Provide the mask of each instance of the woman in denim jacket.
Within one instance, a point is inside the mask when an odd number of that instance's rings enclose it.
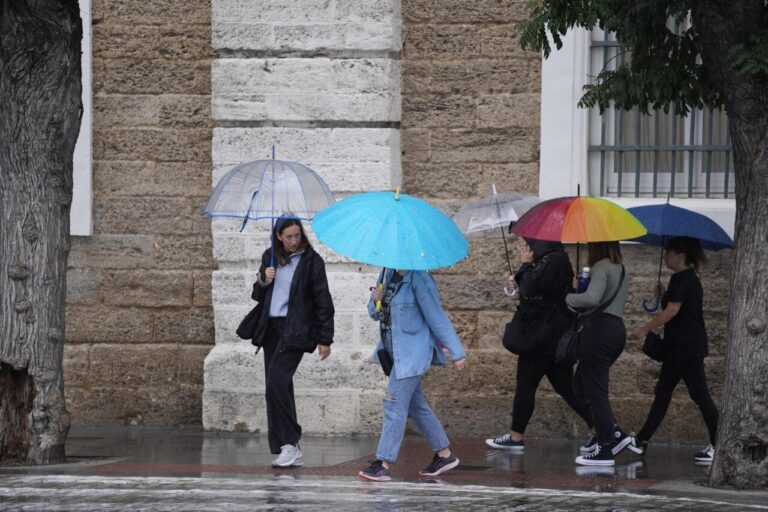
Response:
[[[385,349],[393,362],[387,388],[387,394],[383,402],[384,420],[375,462],[358,473],[361,478],[376,481],[391,481],[390,464],[395,463],[403,438],[408,417],[412,419],[435,453],[431,464],[419,473],[423,476],[436,476],[457,466],[460,460],[449,449],[450,443],[440,422],[422,394],[420,383],[423,375],[431,365],[446,365],[446,359],[442,347],[447,347],[456,370],[463,371],[466,361],[466,354],[453,326],[442,308],[434,279],[425,271],[408,271],[384,269],[378,280],[384,287],[373,291],[367,307],[371,318],[380,322],[381,339],[373,356],[377,359],[380,349]],[[383,305],[378,312],[376,304],[379,300]]]

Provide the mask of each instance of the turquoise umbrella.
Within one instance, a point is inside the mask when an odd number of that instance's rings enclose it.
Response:
[[[312,222],[312,227],[319,240],[340,254],[366,264],[404,270],[427,270],[452,265],[467,256],[468,243],[454,222],[441,211],[422,200],[397,192],[369,192],[351,196],[319,212]]]

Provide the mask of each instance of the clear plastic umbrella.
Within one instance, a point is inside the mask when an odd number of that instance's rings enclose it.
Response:
[[[258,160],[242,164],[229,171],[217,184],[203,210],[203,214],[213,217],[225,217],[242,219],[241,232],[249,220],[271,219],[274,226],[274,220],[284,214],[300,219],[311,220],[316,213],[335,203],[334,197],[328,186],[315,171],[298,162],[275,160],[273,147],[273,159]]]
[[[484,233],[499,229],[504,243],[506,259],[510,274],[512,272],[505,232],[511,222],[516,221],[525,213],[540,202],[539,198],[527,195],[509,194],[498,194],[494,183],[492,187],[492,195],[477,201],[466,204],[454,215],[453,220],[462,232],[467,235]]]

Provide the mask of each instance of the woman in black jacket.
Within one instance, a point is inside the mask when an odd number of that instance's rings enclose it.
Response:
[[[520,302],[517,315],[520,315],[521,333],[524,337],[537,339],[535,346],[529,351],[518,355],[515,396],[513,404],[511,428],[509,432],[485,441],[489,447],[521,453],[524,449],[524,433],[534,410],[536,391],[541,380],[546,375],[553,388],[584,421],[592,429],[591,416],[587,404],[576,395],[573,386],[573,370],[571,365],[555,362],[556,343],[568,328],[572,318],[567,310],[564,299],[571,290],[574,275],[568,256],[561,243],[526,239],[527,246],[522,255],[522,265],[514,276],[509,278],[509,285],[519,293]]]
[[[273,248],[263,252],[258,281],[253,286],[252,298],[258,302],[257,324],[251,343],[264,349],[268,435],[271,452],[279,455],[271,464],[277,467],[303,466],[303,456],[299,447],[301,428],[297,421],[293,384],[293,376],[304,354],[317,350],[322,361],[330,355],[334,331],[334,308],[328,285],[323,258],[313,250],[298,218],[280,217],[275,224],[273,231]]]

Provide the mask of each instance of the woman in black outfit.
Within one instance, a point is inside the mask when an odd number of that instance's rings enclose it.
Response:
[[[515,395],[513,405],[511,431],[485,441],[489,447],[520,452],[524,451],[524,433],[535,408],[535,394],[541,380],[546,375],[553,388],[584,421],[592,429],[591,415],[587,404],[575,394],[573,386],[573,369],[570,364],[555,364],[555,350],[557,342],[568,328],[572,318],[566,309],[565,296],[572,290],[573,272],[568,256],[561,243],[526,239],[527,246],[522,255],[522,265],[514,277],[510,277],[509,287],[518,290],[520,298],[519,310],[523,332],[536,334],[540,341],[531,352],[519,355],[517,369]]]
[[[665,416],[675,388],[682,379],[692,399],[699,407],[709,433],[710,445],[694,456],[696,463],[709,464],[714,456],[714,448],[719,414],[707,388],[704,359],[708,354],[708,340],[703,315],[703,289],[697,273],[701,265],[705,263],[705,257],[698,239],[678,236],[668,242],[664,256],[667,267],[674,271],[667,290],[662,297],[662,311],[653,319],[644,325],[635,329],[632,334],[636,339],[642,339],[651,331],[663,325],[666,350],[655,392],[655,398],[643,427],[630,444],[629,449],[640,455],[644,454],[649,441]]]
[[[280,454],[271,465],[278,467],[303,466],[303,457],[299,445],[302,430],[297,421],[293,384],[293,376],[304,354],[317,350],[322,361],[329,356],[334,333],[334,308],[327,281],[324,261],[313,249],[298,218],[280,217],[275,224],[273,231],[274,259],[271,248],[263,252],[258,281],[253,286],[252,299],[259,302],[258,322],[252,343],[264,349],[269,446],[273,454]]]

